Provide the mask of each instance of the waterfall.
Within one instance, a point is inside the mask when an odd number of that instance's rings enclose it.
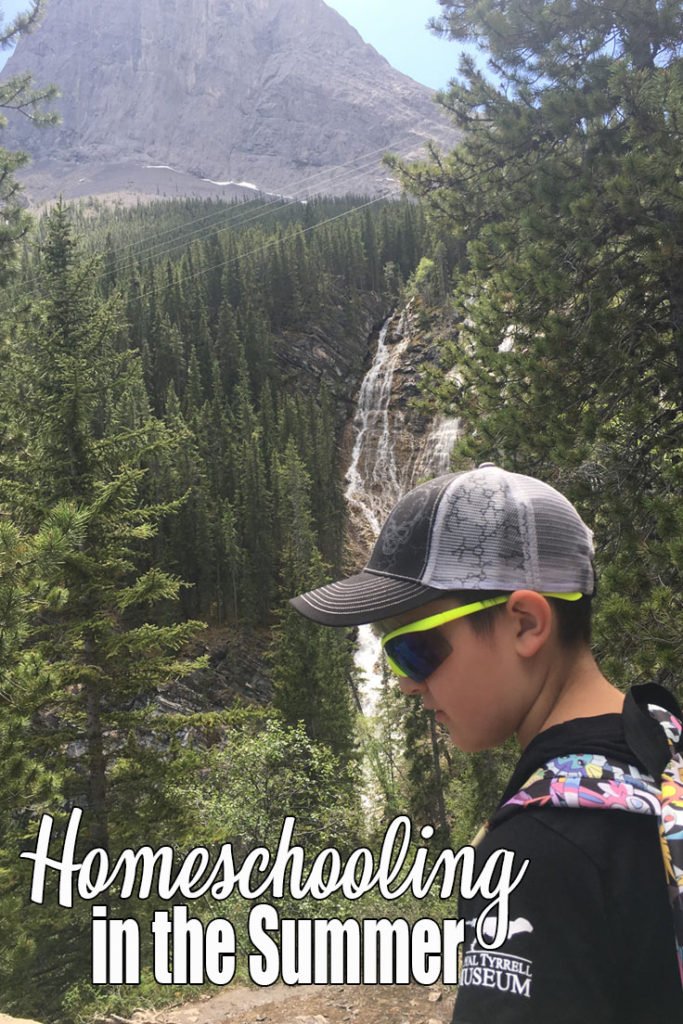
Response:
[[[434,421],[421,450],[413,462],[411,478],[411,487],[417,485],[420,481],[449,472],[451,453],[460,433],[460,421],[456,418],[448,418],[442,415]]]
[[[410,340],[407,331],[400,342],[389,345],[386,340],[390,324],[387,319],[380,332],[377,349],[372,365],[361,385],[354,424],[355,438],[350,467],[347,472],[345,497],[351,518],[359,518],[373,541],[378,536],[384,519],[402,493],[399,471],[396,461],[392,427],[395,416],[390,411],[394,373]]]
[[[349,526],[348,532],[355,554],[366,559],[390,511],[401,496],[422,480],[448,471],[451,451],[458,435],[459,423],[455,418],[437,417],[426,434],[416,439],[403,410],[392,407],[394,377],[412,340],[407,312],[403,312],[397,331],[400,340],[391,343],[387,340],[392,318],[386,321],[381,330],[373,363],[361,384],[354,423],[354,442],[350,465],[345,478]],[[381,690],[381,647],[370,626],[359,626],[355,662],[366,681],[361,697],[365,713],[372,715]],[[402,451],[403,458],[397,457],[397,440]]]

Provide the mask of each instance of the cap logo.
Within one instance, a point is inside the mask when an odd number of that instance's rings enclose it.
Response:
[[[375,571],[413,580],[422,580],[429,555],[434,519],[442,494],[452,479],[452,475],[434,479],[410,492],[399,501],[387,520],[377,541],[367,568]]]
[[[454,581],[454,585],[469,588],[486,587],[491,569],[497,570],[502,562],[511,572],[523,573],[528,568],[524,553],[529,547],[530,525],[525,504],[515,505],[510,502],[509,488],[505,482],[488,482],[483,485],[480,480],[459,481],[445,500],[442,527],[444,539],[440,554],[435,550],[427,578],[441,577],[445,570]],[[443,560],[448,562],[447,570]]]

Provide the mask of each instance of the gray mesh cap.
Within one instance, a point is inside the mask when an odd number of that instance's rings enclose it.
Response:
[[[440,476],[418,486],[399,500],[384,525],[365,570],[354,576],[316,589],[292,599],[291,604],[306,617],[323,624],[342,626],[373,622],[416,608],[452,590],[502,590],[529,589],[541,592],[594,594],[595,587],[593,535],[569,501],[556,489],[532,477],[510,472],[488,463],[470,471]]]

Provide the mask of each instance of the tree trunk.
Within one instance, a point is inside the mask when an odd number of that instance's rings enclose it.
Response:
[[[433,715],[430,715],[430,731],[432,752],[434,773],[436,794],[438,815],[438,824],[439,832],[444,836],[448,834],[448,827],[443,790],[443,780],[440,763],[440,758],[436,725]]]
[[[101,689],[99,680],[90,677],[85,684],[86,724],[86,736],[88,755],[88,769],[89,813],[90,821],[89,834],[93,847],[99,847],[108,852],[109,846],[106,777],[106,760],[104,752],[103,735],[101,716]],[[89,637],[84,646],[85,662],[92,666],[93,642]]]

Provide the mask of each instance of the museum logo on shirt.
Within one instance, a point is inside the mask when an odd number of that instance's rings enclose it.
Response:
[[[507,946],[515,936],[533,932],[533,927],[527,919],[519,917],[510,922],[505,949],[487,950],[480,948],[475,937],[463,960],[459,983],[461,987],[474,987],[494,989],[502,993],[530,998],[533,976],[531,959],[507,952]],[[483,938],[491,938],[495,935],[496,921],[492,919],[485,921]],[[468,925],[475,925],[476,921],[468,921]]]

